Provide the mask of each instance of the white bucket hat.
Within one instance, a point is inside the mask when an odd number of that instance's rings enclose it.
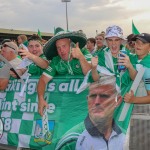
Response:
[[[105,38],[114,37],[118,37],[122,39],[126,39],[123,37],[123,31],[119,26],[113,25],[114,26],[109,26],[106,30]]]

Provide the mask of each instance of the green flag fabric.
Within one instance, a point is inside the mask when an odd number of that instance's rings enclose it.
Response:
[[[140,34],[140,33],[134,24],[133,20],[132,22],[132,33],[136,35],[136,34]]]
[[[41,39],[42,38],[40,30],[38,28],[38,35]]]
[[[77,125],[83,122],[86,117],[88,113],[87,106],[87,101],[86,97],[88,93],[88,89],[79,94],[76,94],[77,90],[80,86],[83,81],[83,76],[80,75],[76,76],[65,75],[67,76],[59,76],[55,77],[52,81],[48,83],[45,92],[45,98],[48,103],[49,107],[45,112],[44,118],[38,114],[38,100],[36,88],[37,88],[37,84],[39,77],[37,76],[31,76],[28,81],[25,92],[22,97],[19,96],[22,88],[22,85],[20,81],[16,79],[11,79],[7,88],[6,91],[0,91],[0,116],[4,124],[4,129],[2,138],[0,139],[0,143],[18,147],[30,148],[40,150],[40,149],[45,150],[49,149],[56,150],[56,149],[62,136],[71,129]],[[79,130],[82,131],[83,127],[79,126]],[[73,139],[69,136],[68,138]]]
[[[43,118],[38,114],[38,100],[36,88],[37,88],[37,83],[39,79],[39,76],[31,76],[27,84],[26,89],[22,97],[19,96],[22,88],[22,84],[19,80],[15,79],[10,80],[8,87],[5,91],[0,91],[0,117],[4,124],[4,129],[2,138],[0,139],[0,143],[18,147],[38,149],[38,150],[45,146],[49,149],[54,150],[57,142],[63,134],[67,131],[72,127],[84,120],[87,113],[87,99],[86,101],[87,90],[81,94],[76,94],[76,92],[83,80],[83,76],[71,76],[67,75],[65,76],[61,76],[55,77],[52,81],[48,83],[47,88],[45,91],[45,99],[47,100],[49,107],[47,110],[48,115]]]

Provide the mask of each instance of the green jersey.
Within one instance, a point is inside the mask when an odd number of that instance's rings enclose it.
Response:
[[[106,47],[105,45],[103,46],[101,47],[103,48],[98,49],[94,52],[93,56],[98,56],[100,52],[101,53]]]
[[[50,63],[49,67],[45,70],[44,71],[43,73],[47,76],[54,77],[56,75],[63,75],[67,74],[76,75],[81,75],[83,74],[80,62],[78,59],[73,59],[70,61],[66,61],[62,60],[60,56],[55,56],[57,57],[54,57]],[[91,61],[92,55],[87,51],[89,50],[83,49],[81,50],[84,56],[88,62]]]
[[[31,63],[28,67],[28,71],[29,69],[28,73],[32,74],[30,75],[36,75],[34,76],[39,75],[41,75],[42,74],[44,69],[43,69],[38,66],[33,62],[34,63]],[[42,54],[38,57],[45,59],[46,61],[46,58],[44,54]]]

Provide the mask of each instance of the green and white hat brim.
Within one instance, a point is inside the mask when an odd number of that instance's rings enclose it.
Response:
[[[87,39],[85,34],[79,31],[69,32],[62,31],[60,32],[50,39],[45,45],[43,49],[43,51],[48,60],[50,60],[54,57],[58,55],[56,47],[56,41],[60,39],[68,38],[76,44],[78,41],[79,45],[80,49],[81,49],[85,46],[86,42]]]

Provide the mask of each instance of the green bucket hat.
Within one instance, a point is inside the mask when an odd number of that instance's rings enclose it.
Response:
[[[56,44],[55,44],[57,40],[67,38],[71,39],[71,41],[73,41],[75,43],[79,42],[79,46],[81,50],[84,46],[85,46],[86,42],[87,39],[85,34],[83,32],[79,31],[75,31],[71,32],[67,31],[65,31],[61,28],[60,27],[56,28],[54,32],[54,36],[50,39],[47,42],[43,48],[43,51],[48,60],[50,60],[54,57],[58,55],[56,47]]]

